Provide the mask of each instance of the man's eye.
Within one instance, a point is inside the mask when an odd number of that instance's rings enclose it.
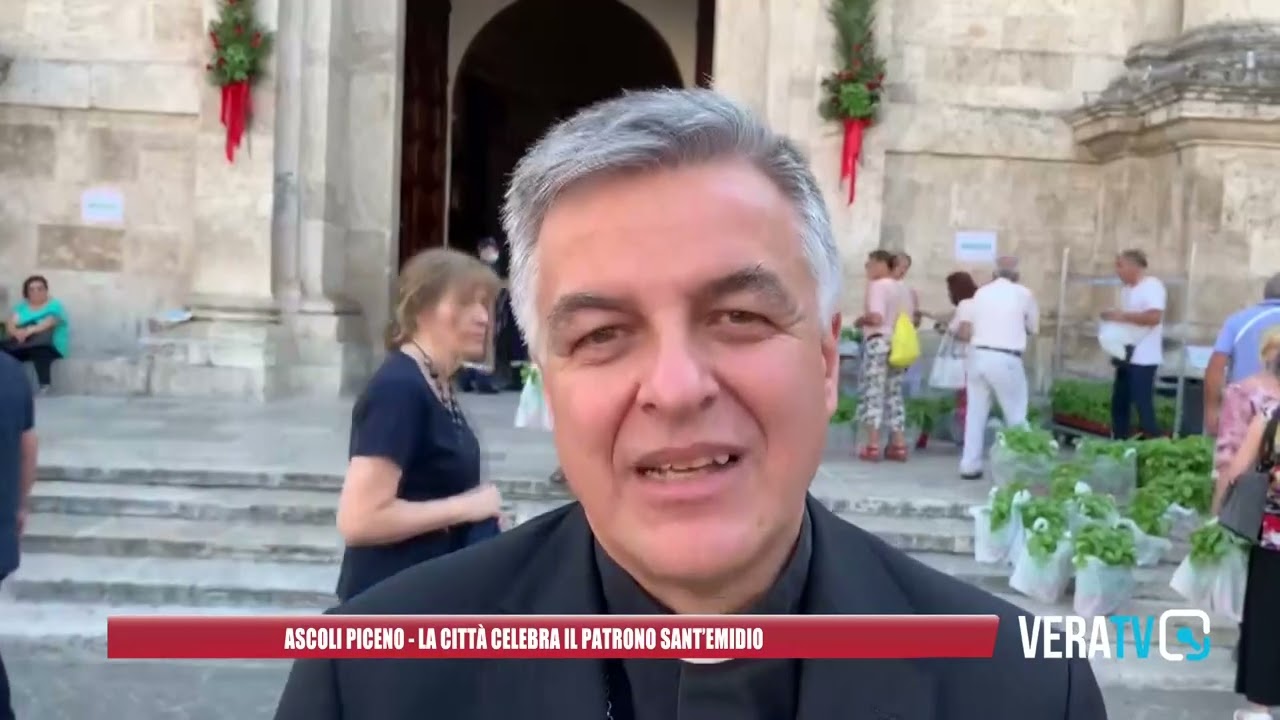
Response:
[[[723,311],[716,314],[713,319],[717,322],[722,322],[734,325],[739,325],[765,322],[764,318],[758,314],[746,311],[734,310],[729,311]]]
[[[620,333],[619,328],[611,326],[595,330],[582,337],[575,345],[586,346],[603,344],[611,341],[617,338]]]

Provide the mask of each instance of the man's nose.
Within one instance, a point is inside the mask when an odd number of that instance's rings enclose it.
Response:
[[[636,396],[642,408],[646,412],[679,416],[697,412],[710,406],[718,392],[718,387],[706,353],[690,338],[667,338],[659,343]]]

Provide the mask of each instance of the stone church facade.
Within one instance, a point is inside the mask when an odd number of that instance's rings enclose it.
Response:
[[[468,190],[448,158],[459,146],[459,78],[503,75],[528,85],[539,38],[493,37],[505,18],[579,11],[548,0],[259,0],[261,19],[278,33],[271,71],[255,88],[253,124],[234,164],[225,159],[217,93],[203,77],[213,0],[6,0],[0,6],[0,286],[12,302],[24,275],[41,272],[73,313],[73,355],[59,371],[67,389],[106,393],[264,397],[292,393],[335,394],[356,388],[376,355],[396,269],[405,251],[483,232],[495,190]],[[668,85],[706,82],[756,108],[807,150],[829,199],[846,259],[849,302],[857,296],[861,255],[876,247],[904,249],[915,257],[914,279],[929,307],[944,303],[941,278],[954,269],[956,232],[995,232],[999,254],[1019,255],[1052,333],[1064,260],[1070,273],[1106,273],[1118,248],[1144,247],[1160,275],[1190,278],[1174,295],[1191,334],[1200,339],[1232,309],[1257,297],[1263,277],[1280,270],[1280,212],[1280,2],[1260,0],[879,0],[877,39],[888,61],[887,102],[863,149],[856,204],[847,205],[839,177],[840,133],[818,117],[819,81],[834,61],[823,0],[566,0],[584,13],[622,4],[641,30],[617,29],[604,45],[626,46],[628,32],[648,33],[665,44]],[[1067,318],[1087,317],[1107,291],[1083,286],[1068,293]],[[170,328],[149,321],[158,311],[186,306],[196,319]],[[584,56],[584,85],[606,83],[610,65]],[[522,48],[520,57],[473,59],[485,43]],[[109,198],[108,220],[90,218],[87,197]],[[457,209],[479,196],[470,217]]]

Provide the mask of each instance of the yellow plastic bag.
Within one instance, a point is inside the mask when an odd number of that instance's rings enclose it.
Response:
[[[916,329],[909,314],[900,313],[894,325],[890,343],[890,351],[888,362],[891,367],[901,369],[909,367],[918,360],[921,354],[919,339]]]

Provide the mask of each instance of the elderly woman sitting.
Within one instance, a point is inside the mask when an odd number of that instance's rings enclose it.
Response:
[[[69,332],[67,315],[60,301],[50,297],[47,280],[39,275],[27,278],[23,284],[23,298],[5,324],[6,336],[0,343],[0,349],[22,362],[31,362],[35,369],[41,392],[47,392],[51,383],[51,368],[54,361],[67,356]]]

